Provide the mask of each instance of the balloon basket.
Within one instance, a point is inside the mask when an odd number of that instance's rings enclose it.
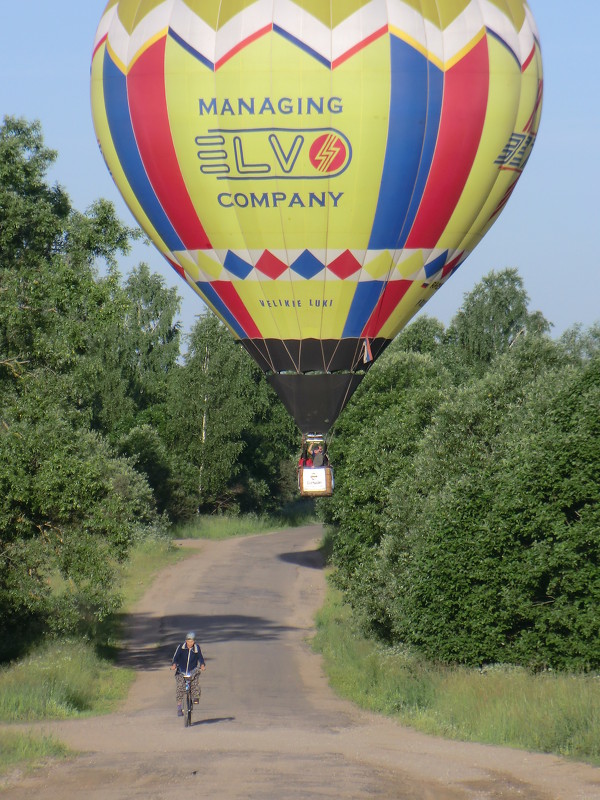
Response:
[[[298,473],[298,483],[301,496],[306,497],[330,496],[333,494],[334,482],[333,469],[330,467],[300,467]]]

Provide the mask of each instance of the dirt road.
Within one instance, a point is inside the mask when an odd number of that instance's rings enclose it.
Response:
[[[316,526],[262,536],[218,542],[186,543],[199,551],[194,556],[162,572],[132,614],[125,661],[140,670],[123,711],[110,716],[36,726],[57,736],[83,754],[71,760],[51,765],[4,788],[2,796],[9,799],[68,800],[79,796],[96,800],[115,800],[210,797],[214,800],[313,800],[317,798],[411,800],[600,800],[600,770],[552,757],[493,747],[450,742],[420,734],[356,709],[333,695],[306,640],[311,635],[313,616],[324,595],[324,579],[317,547],[322,531]],[[188,629],[196,629],[208,666],[202,677],[202,699],[191,730],[175,714],[174,680],[169,668],[171,654]]]

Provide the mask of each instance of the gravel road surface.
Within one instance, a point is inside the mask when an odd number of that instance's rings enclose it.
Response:
[[[80,753],[75,758],[46,765],[30,775],[12,775],[0,792],[8,800],[68,800],[81,797],[91,800],[156,800],[208,796],[213,800],[314,800],[322,798],[410,800],[600,800],[600,769],[548,756],[501,748],[447,741],[413,732],[391,721],[358,710],[332,693],[322,672],[320,659],[306,642],[313,633],[313,618],[324,597],[325,582],[318,546],[322,533],[319,525],[265,535],[217,542],[181,542],[196,551],[191,557],[161,572],[130,617],[124,662],[139,671],[124,707],[114,715],[25,727],[52,733]],[[176,715],[174,679],[169,667],[172,653],[188,629],[196,630],[208,665],[201,678],[202,698],[190,729]]]

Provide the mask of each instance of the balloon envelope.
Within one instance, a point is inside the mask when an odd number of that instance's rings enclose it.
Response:
[[[110,0],[98,28],[92,63],[92,107],[96,131],[106,163],[136,219],[173,267],[223,321],[263,368],[303,431],[326,431],[378,354],[463,262],[503,209],[531,153],[541,113],[542,67],[536,25],[524,0],[446,0],[442,3],[390,0]]]

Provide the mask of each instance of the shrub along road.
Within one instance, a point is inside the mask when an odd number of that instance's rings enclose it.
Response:
[[[215,800],[290,800],[310,798],[421,800],[592,800],[600,797],[600,770],[549,756],[442,740],[406,729],[389,720],[364,713],[333,695],[321,671],[320,658],[308,646],[314,613],[324,598],[325,582],[317,547],[322,533],[319,525],[262,536],[216,542],[187,542],[198,554],[162,571],[131,616],[124,662],[140,671],[122,712],[108,716],[25,727],[52,733],[82,754],[66,762],[56,762],[4,788],[3,798],[54,800],[83,796],[99,800],[210,796]],[[188,629],[196,629],[208,666],[202,677],[202,699],[190,730],[175,713],[174,680],[169,668],[171,654]]]

